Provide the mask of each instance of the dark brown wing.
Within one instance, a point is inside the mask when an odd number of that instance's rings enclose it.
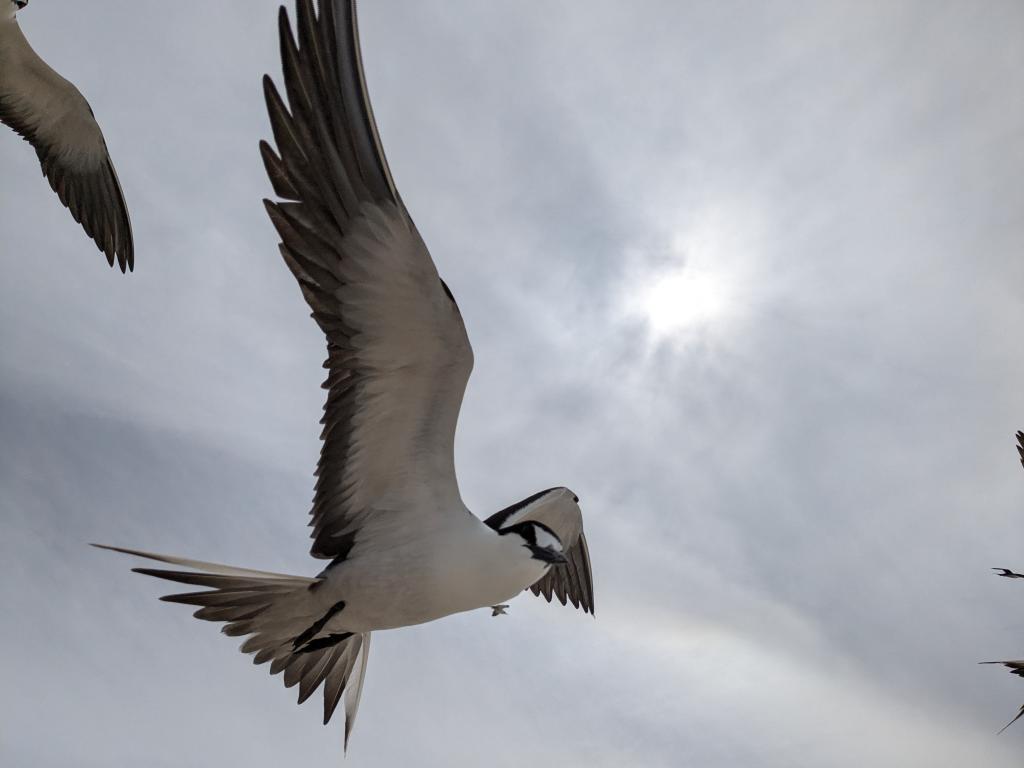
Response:
[[[57,73],[34,53],[15,22],[10,35],[6,36],[0,63],[0,120],[28,141],[36,151],[44,174],[61,201],[105,255],[111,267],[116,260],[122,271],[134,269],[133,237],[127,206],[102,133],[87,102],[75,86]]]
[[[463,510],[454,471],[454,432],[473,357],[461,316],[396,191],[380,145],[363,79],[354,2],[345,0],[322,3],[317,17],[310,0],[297,0],[297,36],[283,7],[280,13],[280,39],[287,107],[269,76],[263,82],[277,152],[263,141],[261,151],[274,191],[287,202],[265,204],[281,239],[281,252],[327,340],[327,396],[312,518],[313,557],[344,559],[353,547],[386,547],[418,530],[414,520],[401,520],[419,508]]]

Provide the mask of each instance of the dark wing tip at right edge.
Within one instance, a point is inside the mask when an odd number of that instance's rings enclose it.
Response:
[[[1024,660],[1002,660],[1000,661],[983,661],[978,663],[985,665],[1001,665],[1007,668],[1013,674],[1024,678]],[[997,735],[1006,730],[1024,715],[1024,706],[1022,706],[1017,715],[997,732]]]
[[[997,664],[1005,666],[1013,674],[1024,678],[1024,661],[986,661],[978,663],[985,664]],[[1018,430],[1015,435],[1017,442],[1016,449],[1022,465],[1024,467],[1024,431]],[[1024,575],[1017,573],[1008,568],[992,568],[998,575],[1013,578],[1024,577]],[[1021,707],[1016,716],[998,731],[997,735],[1002,733],[1006,730],[1024,715],[1024,706]]]
[[[1024,716],[1024,705],[1022,705],[1019,711],[1015,717],[998,731],[997,735],[1001,734],[1023,716]]]

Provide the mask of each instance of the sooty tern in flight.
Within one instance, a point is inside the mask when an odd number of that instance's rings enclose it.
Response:
[[[28,0],[0,0],[0,120],[26,139],[35,149],[44,174],[61,201],[105,255],[111,267],[116,260],[122,272],[134,269],[134,248],[130,220],[123,194],[100,128],[87,101],[73,84],[61,76],[36,54],[24,36],[17,21],[17,12],[28,5]]]
[[[323,683],[325,725],[345,692],[345,746],[358,708],[372,632],[424,623],[459,612],[490,607],[496,616],[523,589],[594,613],[590,561],[577,497],[566,488],[548,488],[481,521],[464,506],[457,484],[453,453],[456,422],[474,359],[461,314],[399,196],[381,148],[364,82],[353,0],[324,0],[317,15],[310,0],[297,0],[297,35],[283,6],[278,21],[287,105],[269,76],[263,82],[276,148],[263,141],[261,153],[278,201],[264,203],[281,239],[280,250],[327,340],[327,394],[312,516],[312,557],[330,561],[314,578],[271,573],[111,547],[107,548],[183,567],[179,570],[136,568],[141,573],[207,589],[169,595],[163,600],[199,606],[196,618],[225,623],[224,633],[247,638],[240,649],[283,676],[286,687],[298,684],[300,704]]]
[[[982,664],[997,664],[1002,665],[1009,669],[1013,675],[1024,677],[1024,660],[1004,660],[1002,661],[994,661],[978,662]],[[1017,573],[1007,568],[992,568],[999,576],[1013,579],[1020,578],[1024,578],[1024,574]],[[1024,465],[1024,432],[1020,431],[1016,432],[1017,446],[1017,451],[1023,467]],[[1024,715],[1024,706],[1021,707],[1016,716],[999,731],[1000,734]]]

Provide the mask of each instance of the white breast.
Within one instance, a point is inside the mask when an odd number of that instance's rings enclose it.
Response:
[[[352,557],[327,573],[329,594],[345,601],[346,607],[331,623],[332,630],[362,632],[420,624],[453,614],[506,602],[543,577],[548,566],[532,557],[518,535],[499,535],[469,513],[457,524],[430,533],[410,544],[384,552],[376,551],[361,558],[355,549]]]

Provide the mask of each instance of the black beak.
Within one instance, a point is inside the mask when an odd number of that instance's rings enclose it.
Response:
[[[16,4],[18,10],[20,10],[26,7],[28,3],[28,0],[15,0],[15,4]]]

